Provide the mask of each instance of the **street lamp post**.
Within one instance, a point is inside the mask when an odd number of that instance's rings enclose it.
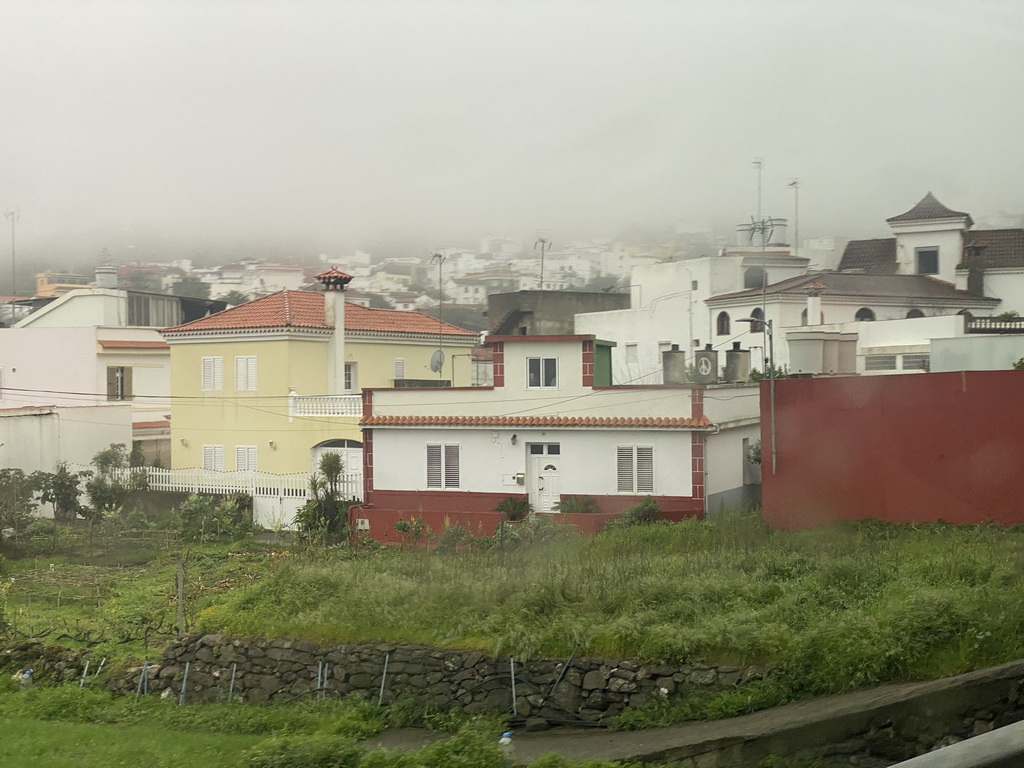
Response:
[[[750,323],[752,331],[756,328],[756,324],[761,324],[768,338],[769,357],[768,372],[769,386],[770,436],[771,472],[775,476],[777,465],[775,386],[774,341],[773,321],[769,319],[762,320],[757,318],[739,318],[736,322]]]

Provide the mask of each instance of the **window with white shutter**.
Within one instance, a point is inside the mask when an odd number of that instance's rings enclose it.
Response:
[[[213,471],[223,472],[224,445],[203,445],[203,469]]]
[[[619,493],[654,493],[654,473],[653,446],[617,446],[616,453],[617,477],[617,489]]]
[[[257,356],[235,356],[235,387],[236,391],[255,391],[257,382]]]
[[[634,493],[634,461],[633,446],[617,446],[617,490],[621,493]]]
[[[253,471],[257,471],[257,446],[251,445],[240,445],[236,447],[236,471],[242,472]]]
[[[203,391],[221,391],[223,388],[223,357],[217,356],[202,357],[201,376],[201,387]]]
[[[654,493],[654,478],[653,447],[649,446],[636,446],[636,493]]]
[[[427,444],[427,488],[460,488],[460,446],[456,444]]]
[[[394,358],[394,380],[405,380],[405,358]]]

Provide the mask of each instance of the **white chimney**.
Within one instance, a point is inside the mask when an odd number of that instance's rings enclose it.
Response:
[[[117,268],[111,265],[101,265],[96,268],[95,273],[95,284],[97,288],[117,289]]]
[[[821,293],[826,286],[816,283],[812,283],[806,287],[808,292],[807,297],[806,310],[807,320],[806,325],[811,326],[822,325]]]
[[[345,346],[345,306],[344,291],[353,277],[332,267],[331,269],[314,277],[323,285],[325,323],[333,328],[328,350],[328,394],[340,394],[344,392]]]

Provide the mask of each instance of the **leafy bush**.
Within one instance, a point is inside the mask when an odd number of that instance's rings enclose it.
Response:
[[[528,499],[523,497],[509,497],[496,504],[494,511],[502,514],[504,521],[515,522],[527,519],[532,514],[533,510],[531,505]]]
[[[660,507],[657,502],[652,496],[648,495],[638,503],[629,506],[623,511],[618,519],[622,525],[627,526],[647,525],[655,522],[660,519],[661,515]]]
[[[585,495],[580,496],[576,495],[563,496],[552,508],[559,513],[574,514],[585,514],[596,513],[598,509],[596,500],[593,496]]]
[[[361,765],[364,750],[355,740],[324,734],[294,736],[287,735],[268,739],[244,753],[244,765],[250,768],[357,768]]]
[[[251,507],[251,498],[244,494],[236,494],[223,497],[218,501],[214,497],[191,494],[172,515],[169,528],[178,532],[184,541],[201,542],[217,538],[226,538],[237,539],[250,534],[255,530],[252,520]]]

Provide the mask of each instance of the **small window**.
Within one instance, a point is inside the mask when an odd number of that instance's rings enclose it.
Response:
[[[927,275],[939,274],[939,249],[936,247],[929,248],[921,248],[915,249],[917,273]]]
[[[357,378],[356,374],[357,368],[357,363],[344,363],[344,390],[350,392],[357,389]]]
[[[460,446],[456,444],[427,444],[427,488],[460,488]]]
[[[915,308],[908,311],[906,317],[907,319],[922,318],[926,315],[920,310]]]
[[[242,472],[257,471],[257,446],[249,445],[240,445],[236,447],[236,471]]]
[[[717,317],[716,326],[716,331],[718,335],[730,335],[730,318],[728,312],[720,312]]]
[[[903,370],[919,370],[928,371],[930,368],[930,354],[904,354],[902,357],[902,366]]]
[[[557,377],[557,358],[527,358],[527,386],[530,388],[554,388],[558,386]]]
[[[544,444],[531,444],[529,447],[529,451],[531,455],[544,455]]]
[[[699,284],[697,280],[692,280],[691,283],[691,290],[694,291],[698,290],[698,288]]]
[[[256,391],[257,385],[257,360],[256,356],[235,356],[235,371],[236,391]]]
[[[107,401],[124,401],[133,399],[132,367],[108,366],[106,375],[107,397]]]
[[[219,472],[223,471],[224,445],[203,445],[203,469],[206,470]]]
[[[764,319],[765,319],[764,311],[759,306],[751,311],[750,316],[754,321],[750,323],[750,331],[753,332],[760,333],[764,331],[765,325]]]
[[[767,284],[766,279],[766,271],[760,267],[751,267],[744,271],[744,289],[762,288]]]
[[[865,357],[865,370],[872,371],[896,370],[896,355],[869,355]]]
[[[394,380],[405,380],[405,358],[394,358]]]
[[[203,391],[221,391],[223,388],[223,357],[202,357],[201,387]]]
[[[870,308],[862,307],[855,313],[855,321],[875,321],[876,319],[875,313]]]
[[[617,446],[616,454],[617,468],[617,490],[621,493],[654,493],[654,487],[653,446],[626,446]]]

